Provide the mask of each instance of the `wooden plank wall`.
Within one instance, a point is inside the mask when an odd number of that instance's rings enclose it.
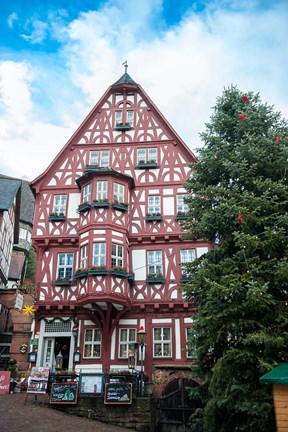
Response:
[[[287,432],[288,430],[288,385],[273,384],[273,394],[275,414],[276,418],[277,432]]]

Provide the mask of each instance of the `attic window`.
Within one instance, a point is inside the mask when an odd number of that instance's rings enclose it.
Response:
[[[116,111],[115,114],[115,128],[118,129],[131,129],[129,128],[133,127],[134,115],[134,111],[128,110],[130,111]]]

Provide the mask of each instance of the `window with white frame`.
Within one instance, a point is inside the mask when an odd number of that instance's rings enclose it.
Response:
[[[100,358],[101,356],[101,331],[98,329],[85,329],[84,338],[84,352],[83,357],[86,358]]]
[[[127,328],[120,329],[119,344],[119,358],[127,358],[129,353],[129,350],[131,350],[131,345],[135,343],[136,341],[136,329]]]
[[[191,338],[192,332],[192,327],[188,327],[187,329],[186,327],[186,357],[192,359],[196,357],[196,353],[195,348],[193,345]]]
[[[98,267],[98,266],[102,266],[102,267],[106,266],[106,243],[94,243],[93,246],[93,266]]]
[[[113,194],[114,202],[119,203],[124,203],[124,190],[125,192],[124,186],[123,184],[117,183],[115,181],[114,186],[114,192]]]
[[[121,245],[116,244],[112,244],[112,255],[111,262],[112,268],[114,267],[118,267],[122,268],[123,266],[123,246]]]
[[[70,279],[72,278],[73,266],[73,260],[74,256],[73,253],[59,253],[58,255],[57,268],[57,279],[66,278],[66,279]]]
[[[153,329],[153,356],[156,357],[171,357],[172,355],[172,351],[171,346],[172,348],[171,333],[171,328],[165,327],[158,327]]]
[[[149,251],[147,252],[148,256],[148,274],[153,275],[162,275],[163,270],[162,269],[162,252],[160,251]]]
[[[60,215],[61,214],[65,215],[66,211],[67,196],[65,195],[55,195],[54,198],[53,209],[53,213],[56,214]]]
[[[116,111],[115,114],[115,123],[116,127],[117,125],[121,125],[123,124],[122,115],[122,111]]]
[[[161,209],[160,204],[160,196],[156,195],[152,195],[148,197],[148,214],[152,214],[150,215],[156,214],[160,214]]]
[[[107,181],[98,181],[97,184],[97,194],[96,199],[99,200],[107,200],[108,195],[107,192]]]
[[[91,183],[90,183],[85,186],[84,185],[83,192],[83,202],[87,202],[90,203],[91,201]]]
[[[177,213],[188,213],[189,207],[184,201],[186,196],[188,195],[182,194],[178,194],[177,197]]]
[[[132,127],[133,127],[134,119],[134,111],[128,110],[126,113],[126,123],[130,125]]]
[[[94,150],[89,152],[89,165],[95,165],[101,167],[108,167],[109,165],[109,150],[102,150],[98,151]]]
[[[82,246],[80,250],[80,268],[87,268],[88,266],[88,245],[84,245],[86,246]]]
[[[182,271],[183,274],[186,274],[185,268],[185,264],[193,262],[195,259],[195,249],[186,249],[180,251],[180,255]]]
[[[137,164],[145,163],[148,162],[153,163],[157,163],[157,149],[155,148],[147,148],[149,149],[144,148],[141,148],[137,149]]]

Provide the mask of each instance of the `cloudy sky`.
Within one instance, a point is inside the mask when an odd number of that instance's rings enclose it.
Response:
[[[287,83],[288,67],[288,0],[189,0],[26,0],[1,0],[0,43],[0,173],[21,178],[32,180],[44,171],[68,140],[108,87],[124,74],[123,61],[128,60],[128,73],[141,86],[189,147],[195,152],[201,145],[199,134],[212,113],[211,108],[226,86],[235,85],[242,91],[260,92],[262,101],[274,106],[284,117],[288,119],[288,87]]]

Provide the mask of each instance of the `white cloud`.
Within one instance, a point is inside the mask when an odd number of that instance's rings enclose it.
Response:
[[[48,29],[48,24],[40,20],[36,19],[32,19],[27,22],[27,26],[30,33],[31,34],[21,34],[21,37],[25,40],[32,44],[37,44],[43,42],[47,35]]]
[[[1,129],[8,131],[17,124],[22,136],[26,134],[25,147],[7,132],[4,138],[8,144],[7,163],[13,159],[9,154],[10,149],[18,149],[20,162],[17,166],[17,173],[26,172],[21,165],[24,160],[29,172],[39,174],[47,167],[106,89],[124,73],[123,60],[128,60],[128,72],[135,81],[139,83],[182,138],[193,149],[202,146],[198,134],[204,130],[204,124],[209,121],[212,106],[225,87],[234,84],[244,91],[252,90],[260,93],[262,100],[274,105],[288,118],[288,92],[285,73],[288,67],[287,36],[287,8],[284,2],[274,2],[270,9],[255,10],[253,2],[243,3],[241,9],[235,7],[228,9],[216,7],[215,3],[203,14],[187,13],[180,23],[165,32],[160,22],[160,29],[155,24],[161,11],[162,1],[128,1],[110,0],[101,10],[82,13],[68,26],[64,28],[61,19],[63,12],[51,16],[50,28],[57,39],[62,45],[57,61],[57,68],[62,61],[61,85],[68,88],[61,90],[61,97],[53,96],[48,120],[37,118],[34,113],[45,110],[33,96],[38,88],[37,79],[41,74],[26,63],[10,65],[11,75],[0,68],[6,78],[1,82],[3,119],[0,124]],[[51,64],[51,69],[44,68],[48,89],[58,86]],[[71,94],[68,89],[73,86],[78,86],[82,97],[71,101]],[[51,112],[57,113],[57,122],[52,122]],[[75,109],[79,120],[75,124]],[[65,120],[65,125],[59,124],[59,119]],[[29,157],[26,156],[25,148],[29,148]],[[19,97],[22,102],[19,108],[18,103]],[[16,169],[15,161],[11,170]]]
[[[12,13],[8,16],[7,23],[9,27],[9,28],[13,29],[15,21],[19,20],[18,19],[18,15],[14,12]]]

